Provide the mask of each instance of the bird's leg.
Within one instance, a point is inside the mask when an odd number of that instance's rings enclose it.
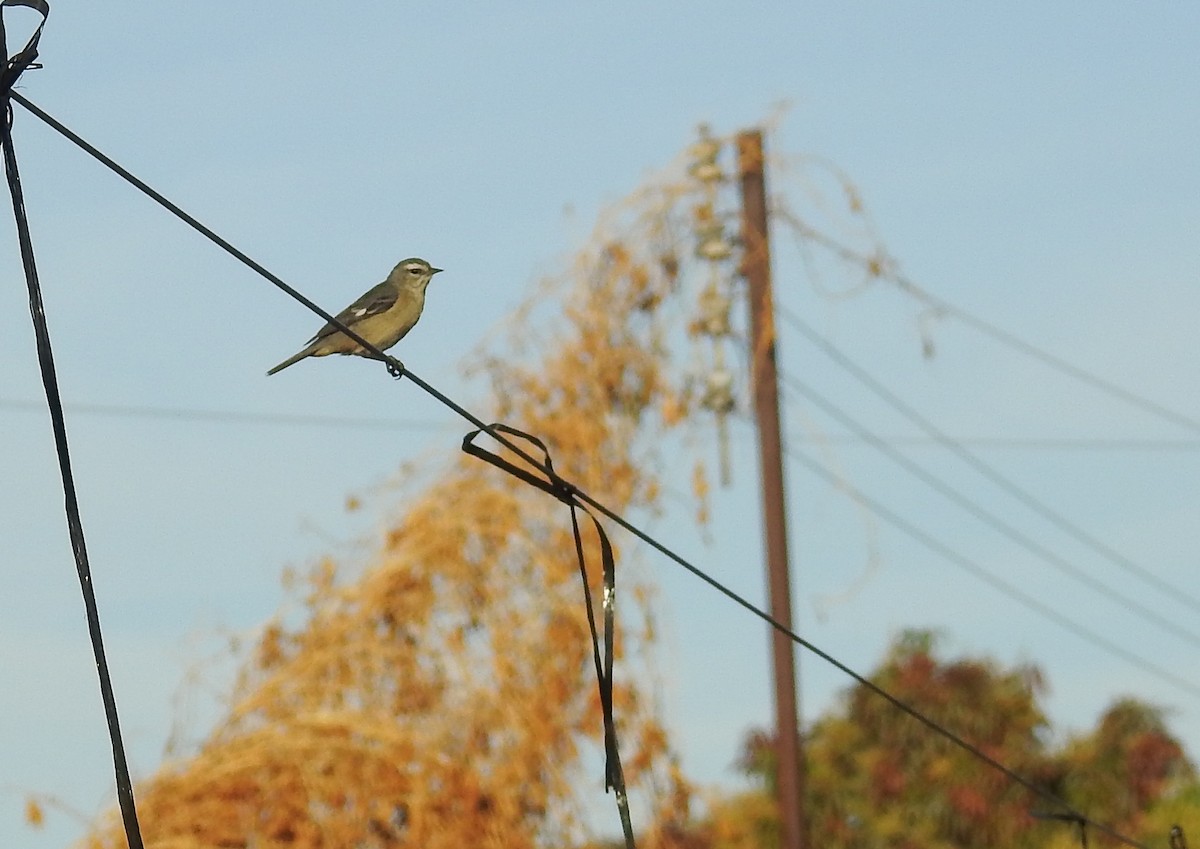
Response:
[[[406,370],[402,362],[392,356],[377,354],[367,350],[363,350],[357,354],[362,357],[379,361],[385,364],[390,375],[397,379],[402,378]]]

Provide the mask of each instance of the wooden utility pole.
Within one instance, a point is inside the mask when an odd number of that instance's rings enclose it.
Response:
[[[776,339],[773,309],[763,146],[761,131],[745,131],[737,136],[738,166],[742,199],[743,272],[749,288],[751,335],[751,381],[758,429],[765,543],[767,556],[769,608],[773,619],[791,630],[792,622],[776,354]],[[806,845],[803,809],[804,770],[799,733],[794,648],[790,637],[771,629],[775,697],[776,780],[782,830],[781,849],[801,849]]]

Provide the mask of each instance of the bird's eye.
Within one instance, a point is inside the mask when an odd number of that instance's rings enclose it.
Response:
[[[420,274],[420,269],[414,266],[409,268],[409,274],[416,275]]]

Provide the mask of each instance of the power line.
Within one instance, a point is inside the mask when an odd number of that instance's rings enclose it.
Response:
[[[1018,485],[944,433],[797,316],[782,307],[779,313],[789,325],[818,347],[831,359],[890,406],[912,422],[930,437],[958,456],[977,471],[1038,515],[1126,572],[1166,596],[1200,612],[1200,599],[1156,575],[1106,544]],[[874,437],[862,433],[855,429],[859,436],[875,441]],[[1162,619],[1155,613],[1155,620]],[[1168,630],[1176,629],[1173,624]]]
[[[785,219],[799,236],[815,242],[843,259],[856,263],[866,269],[874,276],[889,280],[901,290],[923,302],[942,314],[952,316],[999,342],[1036,360],[1057,371],[1136,408],[1191,431],[1200,433],[1200,420],[1177,411],[1119,385],[1112,381],[1034,345],[991,322],[930,292],[896,270],[886,256],[869,256],[823,234],[808,226],[786,211],[776,209],[776,214]]]
[[[1097,646],[1195,697],[1200,697],[1200,686],[1132,652],[1122,644],[1113,641],[1069,619],[1053,607],[989,572],[974,561],[951,548],[859,489],[848,484],[843,477],[817,461],[800,452],[789,448],[788,455],[834,487],[845,492],[885,521],[935,553],[1046,619],[1073,633],[1085,641]]]
[[[986,436],[976,436],[935,438],[927,436],[899,435],[881,435],[879,439],[891,445],[914,447],[946,447],[948,440],[964,447],[970,446],[984,449],[1045,451],[1168,452],[1188,452],[1200,450],[1200,440],[1190,439],[1167,440],[1163,439],[1124,438]],[[850,445],[867,444],[867,441],[851,434],[830,434],[821,436],[818,441]]]
[[[794,377],[784,374],[784,381],[789,388],[803,396],[876,447],[881,453],[957,505],[1063,573],[1103,595],[1111,601],[1136,616],[1196,646],[1200,646],[1200,636],[1162,616],[1155,611],[1121,594],[1108,585],[1034,540],[892,447],[875,438],[871,433],[825,397]]]
[[[147,405],[134,405],[64,402],[64,409],[75,415],[94,415],[107,417],[230,424],[305,426],[388,430],[441,431],[447,426],[432,420],[416,420],[281,413]],[[1161,439],[1082,437],[1035,437],[977,436],[934,438],[926,436],[893,434],[879,436],[881,440],[890,445],[916,447],[945,447],[946,438],[962,446],[1009,450],[1060,451],[1146,451],[1181,452],[1200,451],[1200,439]],[[0,410],[16,413],[36,413],[44,410],[44,403],[32,400],[0,398]],[[822,443],[859,445],[872,443],[852,434],[829,434],[819,437]]]
[[[2,0],[0,7],[26,6],[39,14],[41,19],[24,47],[10,57],[3,8],[0,8],[0,139],[35,339],[37,361],[50,417],[59,469],[67,528],[84,606],[85,617],[112,754],[116,794],[127,844],[132,849],[144,849],[138,820],[131,774],[120,724],[119,713],[104,645],[98,607],[69,450],[69,443],[31,233],[25,206],[12,132],[11,88],[37,57],[40,37],[50,11],[47,0]]]
[[[273,413],[151,406],[84,403],[66,403],[63,408],[75,414],[141,419],[236,424],[306,426],[365,429],[443,431],[447,426],[432,421],[366,418],[304,414]],[[19,412],[41,411],[45,405],[38,402],[12,399],[0,399],[0,410]]]
[[[312,301],[101,152],[92,145],[18,93],[12,92],[11,97],[52,128],[238,260],[354,340],[373,356],[386,364],[390,373],[397,377],[406,377],[424,391],[546,475],[553,488],[544,490],[569,503],[587,504],[749,612],[927,727],[1032,792],[1073,813],[1075,809],[1064,800],[1016,772],[985,752],[898,698],[778,622],[765,612],[585,492],[559,478],[547,460],[539,460],[472,413],[409,370],[399,361],[385,354]],[[1078,818],[1117,840],[1137,849],[1150,848],[1104,824],[1077,813]],[[617,791],[619,800],[625,798],[622,788]]]

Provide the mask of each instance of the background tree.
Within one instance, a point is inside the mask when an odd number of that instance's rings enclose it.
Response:
[[[1154,845],[1164,845],[1171,822],[1186,822],[1200,813],[1200,796],[1192,767],[1178,742],[1167,732],[1159,710],[1127,698],[1107,709],[1094,730],[1057,748],[1038,700],[1045,687],[1040,671],[1028,664],[1005,669],[992,661],[973,658],[941,659],[933,635],[915,630],[898,638],[871,680],[1011,768],[1093,816]],[[807,735],[809,813],[814,844],[824,847],[916,847],[1078,846],[1078,835],[1071,827],[1033,819],[1031,812],[1051,809],[1046,802],[903,714],[862,685],[848,688],[838,706],[816,721]],[[738,765],[757,782],[754,790],[716,800],[700,833],[713,849],[745,849],[778,846],[776,813],[770,802],[774,769],[772,740],[762,731],[749,732]]]
[[[1180,744],[1165,727],[1162,711],[1132,699],[1123,699],[1110,706],[1099,719],[1094,732],[1070,742],[1062,753],[1065,790],[1072,802],[1086,809],[1101,811],[1106,819],[1124,831],[1147,834],[1147,840],[1160,843],[1170,826],[1147,829],[1146,814],[1158,807],[1168,807],[1177,799],[1191,799],[1191,817],[1199,812],[1194,771]]]

